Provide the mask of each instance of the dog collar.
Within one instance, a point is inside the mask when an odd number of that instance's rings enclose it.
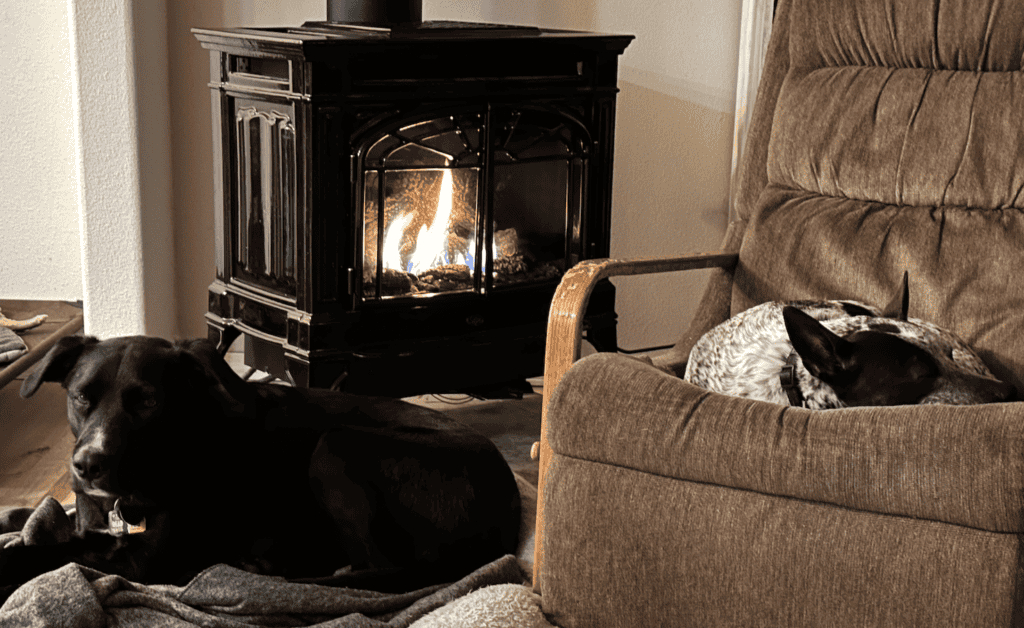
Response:
[[[780,372],[779,378],[782,389],[786,392],[790,405],[800,407],[804,406],[804,398],[799,386],[796,364],[800,356],[794,351],[787,356],[785,363]]]
[[[145,531],[146,527],[145,518],[136,526],[125,521],[121,513],[120,506],[120,497],[115,502],[113,508],[108,514],[108,532],[114,536],[122,536]]]

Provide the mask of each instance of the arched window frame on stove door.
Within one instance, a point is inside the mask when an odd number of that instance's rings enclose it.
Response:
[[[468,169],[477,170],[474,249],[485,253],[473,257],[472,284],[460,289],[441,292],[471,292],[482,294],[516,285],[511,281],[502,286],[505,274],[496,270],[494,255],[496,233],[502,249],[501,225],[509,211],[507,194],[497,190],[504,183],[494,177],[514,178],[514,171],[536,165],[542,172],[545,164],[565,163],[565,206],[558,218],[558,258],[525,272],[521,283],[557,282],[566,269],[577,262],[581,257],[592,143],[592,136],[575,112],[562,107],[522,104],[457,109],[447,108],[422,111],[387,120],[375,119],[356,135],[355,207],[362,208],[359,258],[362,266],[361,296],[363,301],[379,301],[397,296],[433,296],[429,293],[404,293],[404,286],[383,286],[385,235],[375,225],[389,224],[393,219],[385,198],[386,190],[378,184],[389,174],[405,170]],[[550,242],[546,248],[552,256]]]

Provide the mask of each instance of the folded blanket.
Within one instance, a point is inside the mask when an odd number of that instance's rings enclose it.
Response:
[[[529,587],[513,584],[504,584],[485,587],[458,599],[434,611],[412,624],[409,628],[555,628],[547,620],[541,611],[541,598]]]
[[[165,585],[144,585],[75,564],[71,564],[42,575],[15,590],[2,592],[11,595],[0,609],[0,626],[101,628],[109,625],[126,626],[241,628],[251,626],[320,626],[333,628],[478,627],[550,627],[540,612],[539,599],[523,583],[528,581],[532,550],[536,489],[521,481],[524,505],[519,557],[509,555],[484,566],[455,584],[439,585],[401,595],[287,582],[281,578],[254,574],[221,564],[205,570],[184,587]],[[18,508],[0,512],[0,555],[9,546],[53,544],[68,540],[74,528],[74,513],[68,513],[56,500],[48,497],[36,509]],[[458,599],[454,609],[444,606]]]
[[[11,362],[27,352],[28,348],[24,341],[13,331],[6,327],[0,326],[0,363]]]
[[[73,511],[69,515],[61,504],[52,497],[46,497],[37,508],[11,508],[0,511],[0,553],[5,548],[16,545],[46,545],[69,541],[74,531]]]
[[[488,564],[454,584],[435,586],[404,594],[391,594],[286,582],[280,578],[254,574],[224,565],[216,565],[202,572],[186,586],[143,585],[74,564],[44,574],[18,589],[0,609],[0,626],[100,628],[110,625],[125,626],[236,628],[251,626],[320,626],[334,628],[396,628],[409,626],[420,617],[476,589],[490,585],[521,582],[523,575],[514,556],[509,555]]]

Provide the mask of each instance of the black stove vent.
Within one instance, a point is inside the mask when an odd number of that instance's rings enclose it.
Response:
[[[417,23],[422,21],[422,0],[327,0],[327,22],[335,24],[351,24],[382,27]]]

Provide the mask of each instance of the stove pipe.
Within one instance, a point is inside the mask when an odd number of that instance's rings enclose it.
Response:
[[[356,24],[370,26],[391,26],[391,25],[422,22],[422,0],[327,0],[327,22],[336,23]]]

